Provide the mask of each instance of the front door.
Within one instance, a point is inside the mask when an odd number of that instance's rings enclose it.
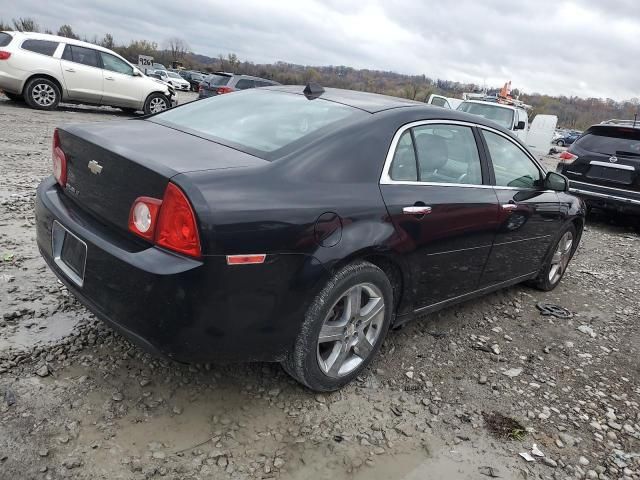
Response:
[[[141,83],[142,77],[134,76],[134,70],[132,66],[115,56],[105,52],[100,52],[103,68],[104,87],[102,103],[106,105],[110,105],[133,108],[139,108],[142,100],[142,90]]]
[[[103,88],[103,75],[97,51],[93,49],[74,45],[67,44],[63,53],[61,63],[65,86],[70,99],[75,101],[99,104],[102,98]]]
[[[485,287],[537,272],[540,268],[545,255],[566,214],[556,192],[543,189],[543,172],[534,160],[513,140],[504,134],[482,129],[482,135],[485,141],[492,169],[491,174],[495,184],[495,190],[500,206],[500,224],[496,231],[493,248],[480,285]]]
[[[414,300],[414,309],[425,308],[476,290],[490,251],[498,218],[498,204],[494,190],[488,184],[487,168],[481,161],[474,130],[471,125],[436,123],[426,121],[422,124],[405,130],[392,146],[393,157],[382,177],[381,190],[387,209],[399,236],[395,246],[397,253],[404,255],[410,268],[412,279],[409,289]]]

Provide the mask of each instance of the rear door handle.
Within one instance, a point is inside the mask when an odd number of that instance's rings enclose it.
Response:
[[[75,69],[71,68],[67,68],[66,70],[65,68],[65,71],[73,73],[75,73]]]
[[[404,214],[415,215],[424,215],[429,214],[432,212],[432,208],[433,207],[421,205],[423,206],[419,206],[413,205],[415,206],[408,206],[403,208],[403,212]]]
[[[501,207],[504,210],[508,211],[515,210],[518,208],[517,204],[511,203],[507,203],[509,204],[502,204]]]
[[[113,81],[114,79],[114,77],[105,77],[105,80],[108,80]]]

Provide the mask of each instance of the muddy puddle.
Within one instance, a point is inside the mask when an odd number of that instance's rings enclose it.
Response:
[[[17,325],[13,327],[5,327],[5,331],[0,338],[0,352],[10,350],[23,350],[27,351],[33,349],[34,347],[58,342],[71,334],[76,326],[79,324],[83,317],[75,313],[71,313],[59,312],[47,318],[40,318],[29,321],[21,322]]]

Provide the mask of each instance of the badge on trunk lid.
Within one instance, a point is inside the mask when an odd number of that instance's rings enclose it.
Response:
[[[93,160],[91,160],[88,164],[87,166],[91,172],[95,175],[97,175],[101,173],[103,168],[97,161]]]
[[[615,156],[611,156],[609,159],[610,162],[612,163],[616,163],[618,160],[619,159]]]

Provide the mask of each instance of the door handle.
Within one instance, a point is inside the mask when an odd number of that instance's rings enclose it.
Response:
[[[432,211],[432,207],[428,206],[423,206],[416,205],[412,206],[408,206],[403,208],[403,212],[404,214],[415,215],[423,215],[430,214]]]
[[[71,68],[67,68],[66,70],[65,68],[65,71],[73,73],[75,73],[75,69]]]
[[[113,81],[114,79],[114,77],[105,77],[105,80],[108,80]]]
[[[502,204],[501,207],[503,210],[510,211],[515,210],[518,208],[517,204],[513,203],[509,203],[507,204]]]

